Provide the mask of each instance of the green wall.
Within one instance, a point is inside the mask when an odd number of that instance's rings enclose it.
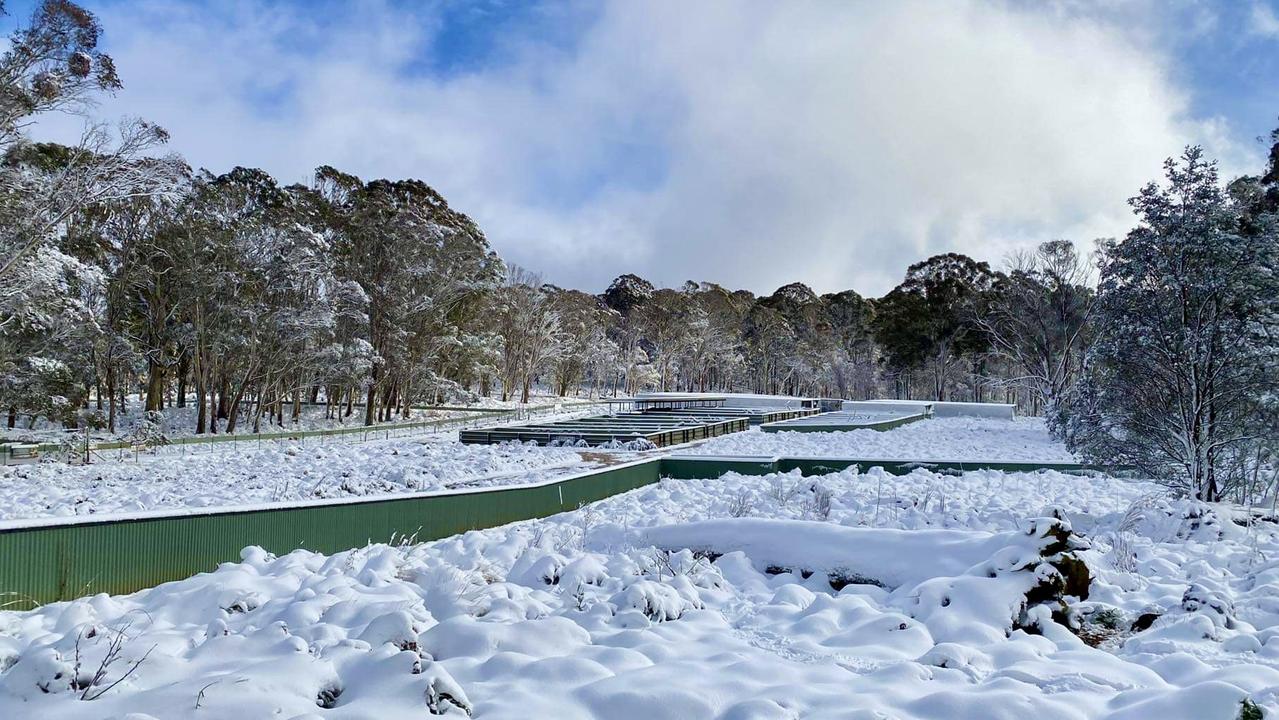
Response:
[[[663,457],[637,461],[570,476],[548,484],[347,501],[330,501],[256,509],[152,515],[128,520],[42,520],[0,531],[0,606],[14,610],[103,592],[120,595],[215,569],[219,563],[238,560],[242,548],[254,544],[280,555],[299,548],[328,553],[409,536],[427,540],[573,510],[582,505],[657,482],[661,478],[717,478],[727,472],[755,475],[796,470],[805,475],[827,474],[856,464],[864,470],[877,465],[894,474],[906,473],[917,467],[953,471],[983,469],[1013,471],[1056,470],[1066,472],[1105,470],[1097,466],[1063,463],[965,462],[919,462],[874,459]]]

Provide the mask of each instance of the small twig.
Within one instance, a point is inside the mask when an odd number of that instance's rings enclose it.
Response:
[[[88,696],[88,688],[81,700],[94,700],[100,697],[112,689],[133,674],[149,656],[158,645],[153,645],[144,655],[131,665],[129,669],[119,678],[96,694],[91,697]]]

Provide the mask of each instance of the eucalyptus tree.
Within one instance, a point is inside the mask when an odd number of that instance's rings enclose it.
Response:
[[[986,264],[955,252],[935,256],[910,266],[903,282],[875,303],[874,337],[883,350],[885,363],[890,371],[900,375],[918,369],[927,369],[932,376],[931,398],[946,401],[953,368],[962,358],[974,356],[985,349],[989,342],[976,320],[975,309],[995,284],[996,276]],[[899,391],[909,392],[909,387],[899,387]]]
[[[664,391],[671,389],[677,374],[677,363],[681,347],[687,341],[690,330],[690,306],[689,297],[678,289],[662,288],[655,290],[637,309],[636,314],[642,339],[641,343],[657,374],[657,388]]]
[[[853,290],[847,290],[838,293],[823,295],[821,299],[826,317],[825,323],[830,329],[830,342],[826,349],[827,355],[826,365],[829,369],[833,394],[838,397],[867,399],[875,396],[878,390],[878,381],[876,369],[877,353],[872,334],[873,308],[871,303]]]
[[[50,248],[75,211],[97,202],[133,196],[145,182],[145,166],[132,161],[143,153],[168,139],[167,132],[141,120],[126,120],[117,131],[88,119],[98,94],[117,91],[122,85],[111,58],[98,49],[102,29],[96,17],[75,3],[64,0],[46,0],[37,5],[28,23],[12,34],[0,59],[0,154],[6,159],[0,173],[0,303],[22,294],[40,267],[60,259]],[[33,146],[25,133],[38,115],[51,112],[71,113],[87,119],[80,142],[73,146]],[[32,257],[43,250],[42,258]]]
[[[366,182],[327,166],[317,170],[315,187],[327,205],[326,213],[339,278],[353,282],[363,295],[364,337],[372,350],[370,373],[366,381],[365,425],[390,418],[397,409],[406,415],[417,396],[429,396],[444,379],[437,371],[450,348],[456,347],[467,331],[458,324],[468,308],[499,283],[504,267],[477,226],[469,217],[450,208],[439,194],[419,180],[378,180]]]
[[[562,338],[562,346],[552,359],[554,389],[557,395],[566,396],[578,390],[584,381],[590,380],[592,396],[598,389],[601,379],[598,374],[600,362],[612,353],[612,347],[607,335],[618,321],[618,313],[605,305],[599,297],[580,291],[546,286],[545,291],[549,294],[552,308],[557,315]]]
[[[743,337],[747,375],[747,386],[750,391],[760,393],[780,393],[789,379],[787,358],[793,354],[797,341],[796,334],[786,319],[779,311],[760,303],[754,303],[743,321]]]
[[[87,396],[86,373],[92,375],[93,307],[102,305],[105,277],[100,267],[75,253],[67,236],[79,212],[94,205],[156,192],[149,164],[136,159],[168,138],[163,130],[139,120],[126,120],[117,131],[89,119],[97,95],[114,91],[122,85],[111,58],[98,49],[101,28],[96,18],[73,1],[48,0],[37,4],[29,20],[10,36],[0,59],[0,402],[8,407],[8,424],[14,425],[19,409],[69,422],[77,405]],[[36,117],[49,112],[68,113],[86,119],[85,130],[75,146],[31,142],[26,133]],[[73,349],[67,344],[74,339],[80,347]]]
[[[639,367],[648,362],[648,354],[640,345],[643,332],[643,308],[651,299],[656,290],[652,283],[634,274],[625,274],[616,278],[601,296],[605,304],[617,313],[619,320],[613,331],[613,339],[618,348],[616,365],[614,369],[614,387],[621,385],[629,392],[636,384],[632,376]]]
[[[1010,258],[1007,273],[998,278],[986,302],[975,312],[976,321],[989,340],[993,351],[1010,363],[1013,374],[1006,381],[1027,389],[1035,399],[1035,406],[1053,417],[1059,401],[1075,382],[1091,339],[1091,321],[1096,293],[1090,287],[1092,271],[1089,260],[1078,253],[1073,244],[1065,240],[1042,242],[1034,251],[1017,253]]]
[[[506,283],[493,294],[494,311],[498,324],[498,332],[502,340],[501,363],[502,400],[514,399],[517,395],[522,403],[527,403],[533,379],[546,361],[559,355],[565,339],[560,327],[560,313],[552,299],[553,289],[543,287],[540,276],[512,264],[508,267]]]
[[[78,213],[67,236],[76,243],[74,254],[101,269],[105,284],[97,302],[90,305],[95,336],[91,351],[96,363],[94,382],[99,411],[106,398],[108,430],[114,431],[119,412],[124,408],[130,378],[135,371],[147,377],[146,409],[160,410],[164,378],[179,364],[179,350],[187,332],[177,317],[185,289],[172,240],[176,224],[180,221],[183,199],[190,190],[191,173],[184,163],[171,159],[141,159],[135,162],[149,166],[154,181],[163,191],[99,203]],[[179,392],[178,403],[183,404],[183,392]]]
[[[743,291],[731,292],[718,284],[703,282],[686,284],[685,291],[690,297],[692,322],[697,325],[691,329],[684,353],[687,358],[681,362],[688,366],[682,368],[684,381],[690,390],[731,390],[743,383],[744,361],[743,323],[755,301],[753,294]]]
[[[806,285],[797,282],[783,286],[769,296],[758,299],[758,303],[779,313],[789,329],[793,342],[779,359],[779,367],[784,367],[787,380],[782,390],[792,394],[823,394],[832,382],[829,361],[835,339],[835,335],[825,301]]]

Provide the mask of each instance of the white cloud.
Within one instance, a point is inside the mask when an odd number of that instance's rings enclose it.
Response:
[[[1279,39],[1279,19],[1273,9],[1262,0],[1254,0],[1250,15],[1251,21],[1250,30],[1255,34]]]
[[[177,149],[195,163],[222,171],[236,164],[263,166],[286,181],[304,180],[315,166],[328,163],[367,177],[420,176],[480,223],[501,254],[559,283],[599,290],[615,275],[631,271],[667,284],[698,278],[764,292],[797,279],[825,292],[852,287],[868,295],[888,291],[910,262],[951,249],[996,262],[1011,248],[1060,236],[1082,241],[1124,233],[1132,220],[1125,201],[1187,142],[1225,143],[1220,122],[1195,122],[1165,60],[1113,22],[1033,7],[959,2],[827,3],[626,3],[606,5],[570,50],[524,44],[510,51],[515,61],[441,79],[413,70],[437,25],[381,4],[365,4],[330,23],[275,6],[242,4],[213,18],[165,4],[114,6],[101,14],[127,89],[103,111],[141,115],[170,129]]]

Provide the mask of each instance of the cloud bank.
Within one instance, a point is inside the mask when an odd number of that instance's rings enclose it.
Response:
[[[328,163],[365,177],[420,177],[477,220],[504,258],[542,272],[549,282],[597,291],[622,272],[635,272],[664,285],[697,278],[765,293],[796,279],[825,292],[851,288],[872,296],[890,290],[910,263],[939,252],[960,251],[997,263],[1010,249],[1061,236],[1083,242],[1125,232],[1132,220],[1125,199],[1160,172],[1160,162],[1191,141],[1230,157],[1229,134],[1219,120],[1189,117],[1187,96],[1168,60],[1112,19],[1044,6],[955,1],[890,3],[620,2],[562,14],[570,41],[550,43],[514,30],[500,37],[489,61],[441,74],[423,62],[450,27],[425,10],[374,3],[323,8],[249,1],[211,7],[153,2],[110,5],[98,10],[127,89],[103,107],[103,113],[140,115],[171,130],[174,147],[194,164],[222,172],[236,164],[263,167],[287,182],[306,180],[315,166]]]

